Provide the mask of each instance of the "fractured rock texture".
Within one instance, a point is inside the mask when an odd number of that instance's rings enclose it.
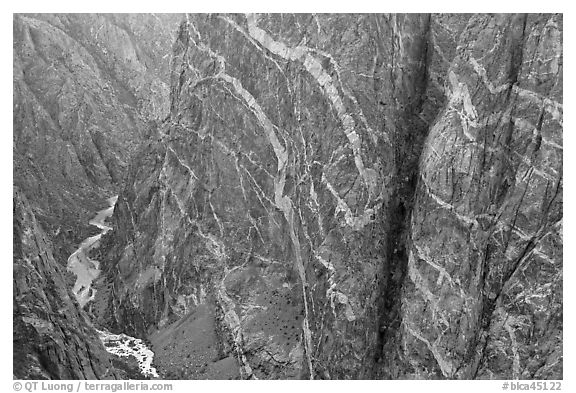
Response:
[[[457,55],[448,72],[449,101],[431,129],[421,159],[416,201],[411,221],[408,268],[402,294],[401,358],[405,360],[411,373],[424,377],[474,378],[560,378],[562,374],[562,35],[562,16],[474,16],[461,36]]]
[[[70,289],[66,285],[62,269],[54,258],[51,244],[38,223],[27,200],[19,189],[14,188],[13,235],[13,269],[14,273],[13,288],[13,323],[14,361],[13,376],[19,379],[116,379],[116,372],[89,318],[79,307]]]
[[[113,368],[95,330],[68,291],[70,280],[63,268],[70,254],[90,232],[88,220],[105,205],[104,199],[117,187],[124,174],[130,154],[139,143],[148,122],[168,114],[168,86],[171,45],[182,15],[15,14],[13,22],[14,37],[13,50],[13,150],[15,195],[14,316],[14,376],[20,378],[111,378],[126,375]]]
[[[113,96],[126,108],[144,107],[158,121],[137,123],[128,111],[114,111],[115,124],[105,136],[132,153],[129,161],[116,149],[103,149],[117,158],[93,166],[95,184],[114,182],[113,160],[124,177],[109,232],[93,257],[101,262],[102,273],[94,283],[97,298],[87,306],[96,323],[116,334],[123,333],[149,340],[158,374],[165,378],[342,379],[395,378],[529,378],[562,379],[562,15],[459,15],[455,14],[359,15],[346,14],[186,15],[175,32],[170,67],[156,58],[150,71],[166,84],[156,94],[136,93],[157,86],[145,76],[115,80],[127,93]],[[120,52],[141,59],[147,57],[129,45]]]
[[[559,378],[562,374],[562,280],[562,17],[555,15],[189,15],[179,30],[172,67],[170,116],[142,148],[132,167],[115,215],[116,239],[108,238],[108,291],[101,291],[100,318],[118,329],[126,326],[142,336],[177,321],[199,306],[214,301],[222,314],[216,321],[225,333],[223,347],[237,356],[243,378]]]
[[[14,182],[28,197],[37,217],[55,243],[57,259],[63,263],[75,245],[87,235],[82,227],[101,205],[102,194],[112,192],[122,178],[130,153],[139,142],[148,121],[164,117],[168,109],[168,68],[173,37],[181,17],[177,15],[131,14],[14,14],[14,34],[13,57],[14,83],[13,116]]]

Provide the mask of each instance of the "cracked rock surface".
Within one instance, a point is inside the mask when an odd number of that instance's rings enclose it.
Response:
[[[235,379],[562,379],[562,320],[563,64],[561,15],[354,14],[188,14],[174,32],[170,66],[155,62],[166,85],[163,117],[146,123],[123,166],[118,199],[109,223],[115,230],[103,235],[92,257],[101,262],[95,297],[86,307],[95,324],[111,333],[143,338],[154,353],[154,366],[160,378]]]
[[[78,243],[90,233],[86,223],[96,211],[106,207],[102,194],[112,195],[122,179],[130,154],[139,143],[149,122],[165,116],[168,109],[168,72],[170,61],[170,48],[180,19],[178,15],[132,14],[15,14],[13,20],[13,119],[14,183],[27,195],[35,214],[56,246],[55,251],[59,263],[63,265]]]
[[[20,379],[116,379],[117,375],[90,319],[79,307],[70,288],[67,287],[62,269],[54,259],[51,244],[36,219],[26,198],[20,190],[15,187],[13,205],[14,250],[13,261],[14,278],[13,285],[14,377]]]

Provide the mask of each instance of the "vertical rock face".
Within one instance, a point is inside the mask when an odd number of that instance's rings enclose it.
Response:
[[[111,331],[149,339],[159,376],[174,378],[562,378],[562,17],[557,15],[281,15],[187,15],[176,32],[169,74],[157,56],[150,67],[167,85],[159,96],[170,96],[163,121],[149,123],[129,163],[121,162],[121,150],[107,149],[127,172],[112,218],[114,231],[104,236],[94,258],[102,262],[95,300],[87,306],[99,325]],[[130,79],[115,71],[119,108],[164,108],[142,91],[153,91],[148,75]],[[132,16],[106,17],[107,35],[117,30],[148,33]],[[108,137],[126,149],[133,141],[131,111],[114,112],[115,125],[126,124],[126,135]],[[39,22],[76,32],[78,24],[39,17],[15,29],[25,38]],[[107,48],[122,59],[148,59],[147,51],[128,44]],[[112,166],[94,164],[93,177],[104,185],[112,180]],[[26,112],[49,124],[55,123],[45,105]],[[106,67],[129,67],[130,61],[110,61]]]
[[[172,15],[16,14],[13,21],[14,38],[13,49],[13,125],[14,183],[18,188],[14,196],[14,376],[20,378],[114,378],[118,372],[113,369],[96,332],[76,302],[70,299],[69,284],[62,269],[71,253],[87,235],[88,221],[118,185],[124,174],[130,154],[139,143],[148,122],[166,116],[169,110],[168,99],[169,66],[172,41],[182,15]]]
[[[562,20],[561,16],[474,16],[460,38],[456,57],[448,72],[448,103],[431,129],[421,159],[415,207],[411,218],[408,269],[402,293],[402,357],[410,373],[425,377],[472,378],[562,378]]]
[[[222,357],[235,353],[243,378],[559,378],[562,374],[561,246],[562,212],[562,21],[560,16],[380,15],[189,16],[180,28],[172,64],[170,117],[153,134],[133,164],[115,216],[119,237],[108,239],[108,277],[112,282],[107,291],[100,290],[99,318],[117,329],[128,326],[137,335],[162,330],[204,304],[217,307]]]
[[[14,181],[28,197],[37,216],[49,235],[55,239],[57,258],[63,262],[74,245],[85,236],[85,232],[78,230],[100,206],[101,193],[110,193],[122,178],[130,153],[139,142],[148,121],[164,117],[168,109],[168,67],[173,36],[181,16],[169,15],[21,14],[14,14],[14,69],[14,89],[13,112],[14,120]]]
[[[116,379],[116,374],[106,352],[86,314],[81,310],[67,286],[61,268],[54,258],[50,242],[37,222],[28,202],[20,190],[14,188],[13,235],[13,269],[14,273],[13,286],[14,377],[20,379]]]
[[[118,261],[109,267],[108,277],[114,282],[100,308],[116,329],[128,325],[141,334],[177,319],[204,302],[217,304],[222,314],[219,322],[228,336],[222,338],[237,353],[243,376],[262,378],[358,378],[371,376],[378,338],[380,291],[388,274],[384,253],[388,210],[396,182],[394,175],[403,148],[394,149],[394,142],[415,125],[414,140],[424,140],[425,122],[416,120],[426,86],[428,16],[273,15],[267,16],[191,16],[181,26],[175,48],[171,82],[171,116],[158,130],[159,141],[150,141],[134,164],[115,213],[120,236],[110,259]],[[107,292],[99,288],[101,298]]]

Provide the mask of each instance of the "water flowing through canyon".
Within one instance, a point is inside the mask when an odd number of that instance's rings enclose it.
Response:
[[[83,308],[89,301],[93,300],[96,292],[91,286],[93,281],[97,278],[100,272],[99,267],[99,261],[89,258],[89,252],[99,246],[99,242],[102,236],[112,229],[110,226],[106,225],[106,219],[110,217],[113,213],[115,204],[118,197],[115,196],[108,199],[109,207],[98,212],[94,218],[88,223],[102,230],[99,234],[89,237],[82,242],[79,247],[68,259],[67,270],[72,272],[76,277],[76,281],[73,290],[75,297]]]
[[[96,290],[91,286],[100,273],[100,262],[89,257],[90,251],[99,248],[101,237],[113,229],[105,221],[112,216],[118,196],[114,196],[107,199],[109,207],[99,211],[89,224],[95,226],[101,230],[99,234],[89,237],[82,242],[77,250],[69,257],[67,269],[76,275],[76,281],[73,288],[73,292],[79,304],[83,307],[95,298]],[[143,340],[124,334],[114,334],[105,329],[97,331],[100,339],[108,352],[121,357],[135,357],[142,376],[158,377],[156,370],[152,365],[154,354],[146,345]]]

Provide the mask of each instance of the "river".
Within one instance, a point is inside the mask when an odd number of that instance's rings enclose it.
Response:
[[[82,308],[95,298],[96,291],[91,285],[100,273],[100,262],[90,258],[88,253],[99,246],[101,237],[114,229],[105,222],[113,213],[118,196],[107,199],[109,207],[98,212],[89,224],[95,226],[101,230],[99,234],[89,237],[82,242],[79,247],[68,259],[67,270],[72,272],[76,277],[73,292],[78,302]],[[154,354],[145,344],[142,340],[123,334],[116,335],[105,330],[97,330],[101,341],[108,352],[118,356],[127,357],[132,356],[137,360],[141,374],[145,376],[159,378],[156,370],[152,365]]]
[[[102,231],[99,234],[89,237],[82,242],[79,247],[68,259],[67,270],[73,272],[76,277],[76,281],[73,288],[73,292],[82,308],[90,301],[95,298],[96,290],[91,287],[93,282],[98,276],[100,272],[99,267],[99,261],[89,258],[89,252],[99,246],[99,241],[102,236],[113,228],[105,224],[107,219],[113,214],[115,204],[118,197],[115,196],[108,199],[109,207],[98,212],[97,215],[88,223],[97,227]]]

